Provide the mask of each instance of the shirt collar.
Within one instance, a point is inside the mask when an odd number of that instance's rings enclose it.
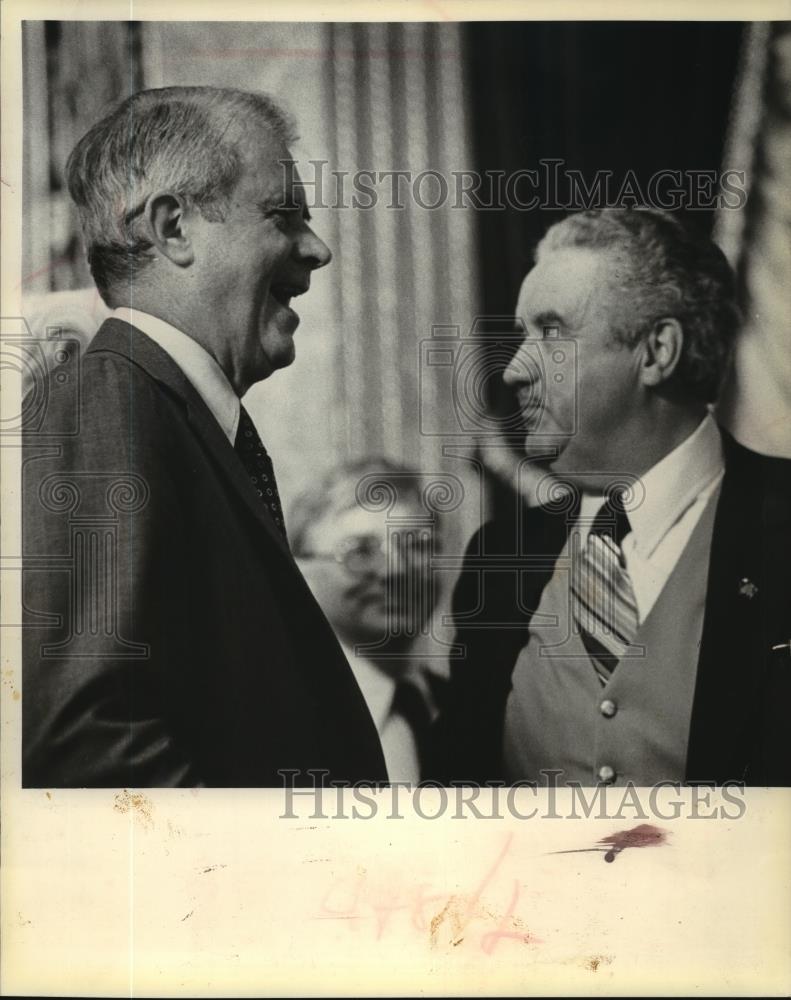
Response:
[[[180,330],[158,317],[127,307],[119,307],[112,312],[111,317],[133,325],[148,336],[170,355],[197,391],[217,421],[233,447],[235,441],[240,411],[240,402],[227,377],[215,359],[196,341]]]
[[[418,661],[411,661],[405,671],[397,677],[392,675],[371,660],[354,652],[354,648],[339,640],[343,651],[352,669],[378,731],[381,731],[390,715],[397,687],[401,680],[411,682],[421,694],[431,712],[436,712],[434,699],[425,670]]]
[[[724,462],[721,435],[711,414],[707,414],[692,434],[642,476],[643,497],[639,505],[627,512],[637,548],[644,558],[649,558],[668,531],[707,487],[711,486],[724,470]],[[583,496],[580,512],[582,522],[589,524],[604,501],[603,496]]]
[[[341,642],[342,647],[366,702],[377,730],[381,731],[390,713],[395,693],[396,680],[371,661],[362,656],[357,656],[352,648]]]

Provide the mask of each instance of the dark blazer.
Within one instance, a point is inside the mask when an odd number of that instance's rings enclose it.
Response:
[[[28,787],[219,786],[282,786],[279,768],[299,771],[293,782],[311,785],[310,769],[324,770],[324,781],[386,781],[386,769],[374,724],[338,642],[232,447],[206,405],[169,355],[137,329],[112,319],[105,322],[83,358],[79,429],[72,435],[63,395],[51,391],[44,424],[26,440],[23,467],[24,623],[23,724],[23,784]]]
[[[686,777],[689,782],[741,781],[753,785],[791,785],[791,647],[771,649],[791,640],[791,462],[750,452],[723,432],[726,468],[715,517],[704,620],[690,730]],[[446,707],[433,732],[433,773],[438,779],[480,783],[503,780],[502,747],[505,706],[518,653],[527,641],[531,615],[551,574],[576,512],[523,507],[513,524],[487,523],[470,541],[452,602],[457,625],[455,642],[464,647],[464,655],[453,663]],[[518,568],[519,556],[546,557],[532,562],[529,570]]]

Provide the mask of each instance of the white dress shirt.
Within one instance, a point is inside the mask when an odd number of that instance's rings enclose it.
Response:
[[[392,708],[398,680],[369,659],[355,654],[354,649],[341,643],[370,712],[380,738],[390,781],[417,784],[421,777],[420,759],[415,735],[410,724],[404,716]],[[427,704],[431,709],[431,699],[424,680],[419,670],[407,672],[404,676],[414,683],[427,699]]]
[[[624,538],[621,546],[637,604],[640,624],[645,620],[683,552],[707,502],[721,482],[724,471],[721,435],[712,416],[708,413],[692,434],[641,477],[645,497],[634,510],[627,511],[631,530]],[[584,495],[581,503],[579,529],[581,546],[585,544],[591,523],[604,501],[602,496]]]
[[[158,344],[176,363],[204,401],[233,446],[235,442],[240,413],[240,401],[227,377],[215,359],[196,341],[175,327],[163,320],[150,314],[126,307],[118,307],[107,317],[118,319],[136,327]]]

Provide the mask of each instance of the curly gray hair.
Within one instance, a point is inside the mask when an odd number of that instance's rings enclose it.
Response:
[[[670,213],[651,208],[640,207],[588,210],[574,214],[551,227],[537,247],[537,260],[547,251],[573,246],[614,252],[620,265],[613,270],[609,283],[616,294],[628,294],[633,317],[615,326],[613,334],[620,341],[634,346],[663,317],[674,317],[681,325],[684,337],[681,358],[669,385],[689,399],[710,403],[716,400],[731,357],[733,343],[741,318],[736,299],[735,276],[722,251],[709,239],[693,232]]]

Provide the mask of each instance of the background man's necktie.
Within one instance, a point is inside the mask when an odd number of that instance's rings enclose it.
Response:
[[[397,685],[391,709],[391,713],[401,715],[409,725],[413,733],[420,763],[422,775],[428,749],[428,740],[431,724],[431,714],[426,699],[415,683],[409,679],[401,679]]]
[[[247,411],[242,404],[234,448],[239,455],[258,495],[270,513],[277,527],[284,537],[287,538],[284,520],[272,462]]]
[[[599,511],[590,530],[585,547],[574,558],[571,573],[571,601],[574,618],[600,681],[604,685],[626,650],[633,643],[639,623],[636,601],[621,549],[622,540],[631,529],[620,495],[614,495]]]

